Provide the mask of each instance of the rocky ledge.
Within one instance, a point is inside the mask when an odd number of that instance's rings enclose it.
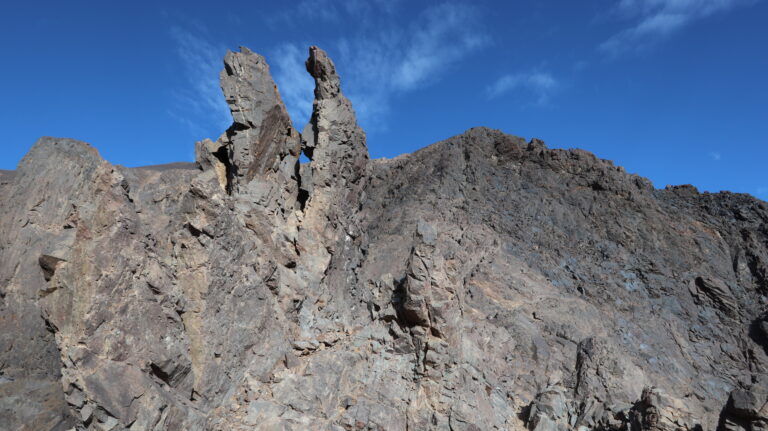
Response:
[[[768,204],[746,195],[700,193],[690,185],[657,190],[651,183],[585,151],[548,149],[544,144],[480,127],[393,160],[369,160],[365,137],[332,63],[324,51],[312,46],[306,65],[316,84],[312,119],[302,132],[295,130],[264,58],[244,48],[226,55],[220,80],[234,123],[219,139],[196,144],[197,163],[137,168],[114,167],[83,141],[42,137],[13,171],[0,173],[0,428],[12,430],[284,430],[508,430],[755,430],[768,428],[768,318]]]

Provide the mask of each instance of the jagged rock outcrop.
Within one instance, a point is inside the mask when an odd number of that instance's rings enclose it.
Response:
[[[252,429],[625,430],[762,429],[766,427],[768,204],[747,195],[701,193],[688,185],[657,190],[648,181],[584,151],[548,149],[543,143],[480,127],[396,159],[369,160],[365,138],[331,60],[320,48],[311,47],[306,67],[316,84],[312,118],[300,135],[293,126],[263,57],[244,48],[227,54],[220,80],[235,123],[218,139],[196,143],[197,162],[127,169],[109,164],[89,144],[62,138],[41,138],[13,172],[0,171],[0,428],[12,430],[248,430]]]
[[[739,431],[746,430],[763,430],[768,429],[768,376],[764,373],[755,377],[753,382],[741,388],[736,389],[731,392],[727,405],[724,408],[720,420],[720,427],[725,430]]]

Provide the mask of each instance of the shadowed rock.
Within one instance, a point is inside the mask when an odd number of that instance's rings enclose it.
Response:
[[[359,201],[363,189],[368,160],[368,153],[365,134],[359,126],[350,101],[342,93],[339,79],[334,64],[323,50],[314,46],[309,48],[309,58],[306,63],[306,68],[315,81],[313,111],[310,123],[306,126],[302,135],[304,142],[304,150],[312,161],[308,179],[311,183],[314,195],[323,194],[326,199],[334,199],[341,205],[347,208],[353,208]]]
[[[218,171],[217,176],[229,191],[244,189],[255,177],[269,177],[281,172],[287,178],[293,177],[300,150],[300,139],[293,127],[264,57],[251,51],[247,48],[241,48],[239,52],[227,52],[224,61],[224,70],[220,73],[221,87],[233,118],[234,122],[224,135],[215,143],[208,141],[198,143],[196,149],[198,162],[204,167],[213,165]]]

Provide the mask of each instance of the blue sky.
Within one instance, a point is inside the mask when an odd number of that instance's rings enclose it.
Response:
[[[303,1],[273,2],[31,2],[9,1],[0,6],[0,129],[3,133],[0,169],[12,169],[41,135],[72,137],[92,143],[109,162],[132,166],[192,160],[195,140],[218,137],[231,121],[217,82],[225,50],[244,45],[266,56],[294,121],[301,130],[311,111],[312,82],[303,67],[308,45],[317,44],[327,50],[336,63],[345,89],[367,134],[372,157],[390,157],[426,146],[475,126],[487,126],[528,138],[539,137],[555,148],[584,148],[651,179],[657,187],[690,182],[703,190],[746,192],[768,200],[768,0],[726,0],[434,1]]]

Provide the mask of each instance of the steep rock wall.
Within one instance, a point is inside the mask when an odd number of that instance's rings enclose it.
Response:
[[[69,139],[41,138],[14,172],[0,172],[0,395],[0,420],[7,429],[153,430],[342,429],[636,429],[760,429],[766,425],[768,323],[765,314],[768,279],[768,205],[749,196],[727,193],[701,194],[689,186],[655,190],[648,181],[581,150],[549,150],[543,143],[480,127],[393,160],[369,160],[365,140],[332,62],[320,48],[311,47],[306,67],[316,84],[312,119],[301,134],[294,130],[264,58],[244,48],[226,55],[220,80],[235,123],[217,140],[196,143],[197,162],[129,169],[107,163],[87,144]],[[302,151],[311,162],[298,163]]]

